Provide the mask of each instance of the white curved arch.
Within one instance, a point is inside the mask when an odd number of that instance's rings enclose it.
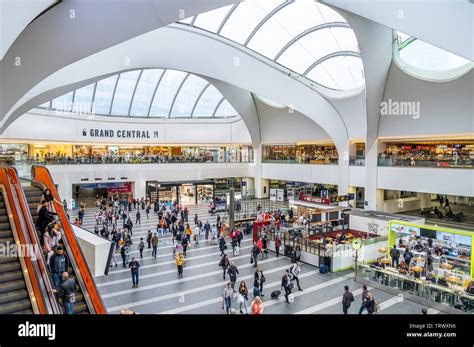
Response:
[[[51,89],[64,85],[66,81],[75,82],[100,75],[109,74],[123,70],[122,61],[116,57],[129,56],[130,66],[127,68],[158,67],[166,67],[202,75],[234,85],[241,89],[254,92],[269,98],[281,104],[286,105],[304,114],[323,128],[333,140],[339,150],[344,150],[348,139],[348,133],[344,123],[340,116],[327,100],[313,90],[238,47],[226,44],[215,38],[196,34],[187,30],[181,30],[172,26],[159,29],[115,46],[105,51],[100,52],[60,70],[43,81],[30,91],[29,95],[36,96]],[[22,107],[18,108],[3,127],[29,109],[47,100],[36,99],[32,103],[30,97],[22,100]],[[159,47],[151,46],[148,42],[160,42]],[[82,76],[75,81],[71,81],[71,76]]]

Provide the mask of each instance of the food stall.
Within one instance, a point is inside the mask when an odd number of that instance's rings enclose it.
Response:
[[[466,287],[473,278],[474,274],[474,264],[471,260],[472,254],[472,247],[474,243],[474,233],[467,231],[457,230],[425,225],[416,224],[395,220],[389,222],[389,230],[388,247],[390,248],[395,244],[402,257],[409,244],[415,242],[419,243],[423,246],[423,251],[414,252],[414,260],[418,262],[417,264],[407,264],[409,267],[418,266],[423,268],[423,273],[431,272],[436,278],[444,278],[455,285]],[[425,249],[428,248],[431,250],[432,262],[430,269],[426,269],[427,263],[426,259],[428,255]]]

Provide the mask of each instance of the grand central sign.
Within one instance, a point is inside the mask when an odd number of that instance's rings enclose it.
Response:
[[[150,131],[152,130],[130,130],[112,129],[82,128],[82,136],[85,137],[97,138],[122,139],[159,139],[159,130]]]

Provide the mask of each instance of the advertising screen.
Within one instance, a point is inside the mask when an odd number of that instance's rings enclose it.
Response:
[[[454,242],[454,234],[450,233],[437,231],[436,234],[436,239],[438,240],[447,242],[449,244]]]
[[[403,225],[395,223],[392,223],[391,226],[391,230],[397,233],[401,233],[407,235],[420,236],[420,229],[419,227],[415,227]]]
[[[454,234],[454,243],[458,245],[471,246],[472,242],[472,237],[470,236],[464,235]]]

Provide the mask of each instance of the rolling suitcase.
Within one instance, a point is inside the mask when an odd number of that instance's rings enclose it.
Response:
[[[278,299],[279,295],[280,297],[281,292],[278,290],[276,290],[272,292],[271,295],[271,299]]]
[[[240,253],[240,249],[238,246],[234,248],[233,253],[234,256],[238,256]]]

